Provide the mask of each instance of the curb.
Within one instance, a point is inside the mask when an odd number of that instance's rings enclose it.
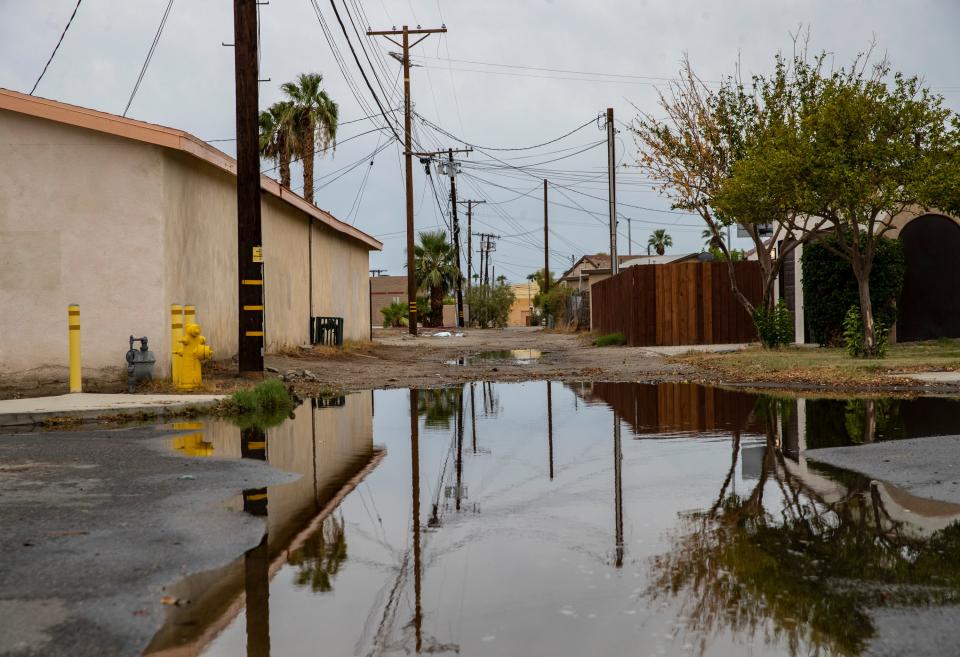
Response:
[[[220,400],[212,401],[188,402],[176,402],[161,404],[147,404],[140,406],[116,408],[105,407],[71,411],[43,411],[0,414],[0,428],[32,426],[40,425],[54,419],[74,420],[78,421],[91,420],[108,416],[128,416],[135,417],[149,414],[157,418],[161,418],[189,408],[209,408],[215,406]]]

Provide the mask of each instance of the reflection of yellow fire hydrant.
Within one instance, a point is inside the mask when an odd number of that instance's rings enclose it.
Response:
[[[201,334],[201,327],[196,324],[189,324],[184,327],[184,335],[179,341],[182,345],[174,354],[174,358],[180,358],[179,373],[179,379],[176,383],[178,390],[194,390],[202,385],[202,374],[201,365],[202,361],[211,359],[213,355],[213,349],[205,345],[206,339]]]

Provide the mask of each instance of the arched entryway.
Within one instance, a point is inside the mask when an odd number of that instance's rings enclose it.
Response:
[[[900,232],[906,263],[904,286],[898,309],[897,340],[902,342],[934,339],[944,337],[960,337],[960,227],[949,218],[939,215],[924,215],[908,223]]]

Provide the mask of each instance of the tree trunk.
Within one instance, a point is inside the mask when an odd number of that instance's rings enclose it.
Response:
[[[312,120],[304,137],[303,155],[304,200],[312,204],[314,203],[314,161],[315,139],[315,127]]]
[[[442,325],[443,303],[443,289],[439,286],[434,286],[430,288],[431,316],[431,322],[434,327],[440,326]]]
[[[282,187],[290,188],[291,170],[290,172],[291,156],[286,141],[284,141],[281,146],[280,150],[279,163],[280,183]]]
[[[858,267],[855,267],[855,275],[857,279],[861,314],[864,334],[864,356],[871,358],[877,356],[877,347],[875,325],[870,295],[869,280],[869,271],[865,272],[857,272]]]

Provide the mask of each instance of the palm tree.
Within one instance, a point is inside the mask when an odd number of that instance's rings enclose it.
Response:
[[[649,254],[651,249],[655,250],[658,255],[664,255],[667,248],[673,246],[672,238],[666,231],[665,229],[655,229],[649,238],[647,245]]]
[[[292,121],[297,138],[295,154],[303,161],[304,197],[310,203],[314,203],[314,159],[317,152],[324,153],[331,145],[335,146],[339,109],[337,103],[330,98],[322,87],[323,76],[318,73],[303,73],[298,76],[297,81],[284,83],[281,88],[293,106],[293,116]]]
[[[259,142],[260,152],[263,157],[278,164],[280,176],[280,184],[285,187],[290,188],[290,163],[295,150],[297,136],[294,127],[294,107],[291,101],[278,101],[259,114],[259,129],[260,135]]]
[[[708,249],[720,249],[724,241],[722,235],[719,238],[715,236],[711,229],[706,228],[701,231],[701,236],[704,241],[704,246]]]
[[[459,274],[455,261],[453,246],[448,241],[444,231],[426,231],[419,233],[420,243],[415,246],[415,255],[416,279],[419,289],[430,293],[431,325],[436,326],[442,323],[443,298],[452,289]]]

